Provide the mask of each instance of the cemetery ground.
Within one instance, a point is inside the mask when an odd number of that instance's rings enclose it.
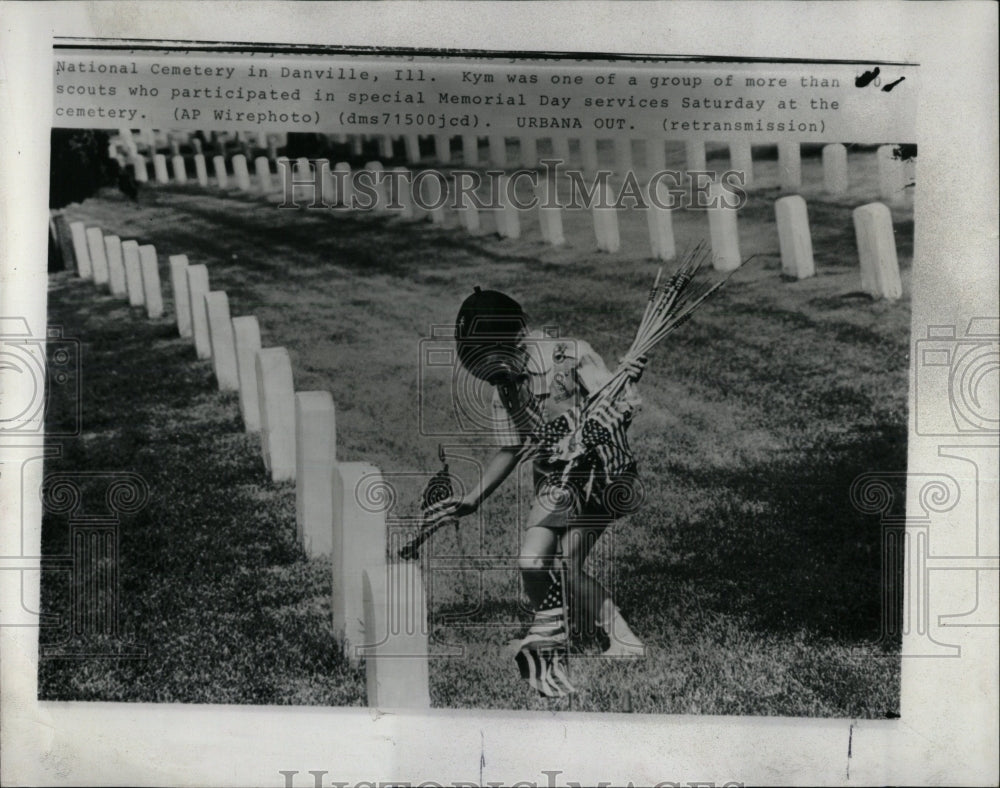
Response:
[[[41,699],[211,703],[364,705],[364,672],[342,659],[331,629],[329,562],[305,558],[295,539],[294,484],[271,484],[263,468],[258,437],[243,432],[236,394],[218,393],[210,367],[175,330],[165,258],[174,253],[209,266],[212,289],[227,291],[233,316],[255,314],[261,325],[263,345],[289,348],[297,390],[329,389],[337,406],[338,459],[374,463],[398,489],[397,513],[413,514],[426,476],[438,469],[436,437],[421,434],[421,409],[432,426],[450,423],[451,370],[418,376],[422,343],[433,325],[450,324],[460,302],[477,284],[510,292],[525,305],[534,326],[558,326],[562,335],[587,339],[612,366],[634,335],[657,264],[649,260],[645,218],[634,210],[621,215],[622,250],[612,255],[595,252],[589,212],[565,213],[566,247],[543,247],[534,216],[524,215],[520,240],[499,240],[484,215],[485,236],[468,236],[454,221],[446,228],[369,214],[282,210],[257,197],[179,186],[143,189],[138,206],[111,188],[66,212],[108,232],[157,246],[167,315],[155,321],[67,271],[50,275],[49,323],[81,343],[82,434],[62,440],[46,471],[138,472],[151,488],[149,505],[122,520],[118,561],[120,622],[125,641],[145,648],[145,658],[41,658],[38,691]],[[655,350],[640,385],[645,405],[631,432],[647,497],[641,511],[616,524],[595,550],[594,571],[611,582],[619,607],[650,651],[642,661],[571,657],[575,696],[557,701],[542,700],[521,680],[503,645],[528,623],[513,562],[522,528],[517,485],[509,480],[457,534],[446,528],[427,546],[434,560],[471,554],[466,571],[425,568],[432,615],[430,679],[434,707],[673,713],[878,717],[899,714],[899,638],[882,636],[883,540],[878,519],[851,506],[850,483],[863,472],[905,470],[912,213],[893,207],[905,297],[898,302],[872,301],[861,291],[851,209],[872,199],[864,182],[840,200],[813,198],[819,162],[802,160],[818,276],[798,282],[782,278],[767,165],[739,220],[743,256],[757,255],[693,319]],[[65,575],[46,570],[42,582],[43,613],[66,614],[72,598]],[[674,219],[679,250],[708,235],[704,214],[681,210]],[[43,552],[65,553],[69,533],[65,518],[45,516]],[[463,455],[487,461],[486,437],[468,436]],[[49,410],[50,427],[72,406],[59,387]],[[453,462],[453,469],[468,485],[474,482],[470,463]],[[42,645],[62,638],[59,628],[41,629]]]

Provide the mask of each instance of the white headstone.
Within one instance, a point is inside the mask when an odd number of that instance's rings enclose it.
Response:
[[[488,152],[489,162],[491,166],[502,168],[506,166],[506,140],[504,136],[499,134],[495,134],[488,137]]]
[[[399,215],[402,219],[411,220],[416,216],[411,188],[412,182],[412,178],[410,172],[404,167],[394,167],[392,172],[400,174],[392,180],[396,190],[395,198],[400,206],[399,211]]]
[[[705,142],[701,140],[689,140],[685,142],[685,149],[686,169],[689,171],[697,171],[702,172],[707,171],[707,162]]]
[[[239,381],[239,403],[245,432],[260,432],[261,424],[255,363],[256,354],[261,348],[261,336],[258,322],[255,316],[232,317],[232,323]]]
[[[154,245],[144,245],[139,247],[139,253],[143,287],[143,296],[148,319],[159,319],[163,314],[163,305],[157,255]]]
[[[795,191],[801,188],[801,158],[800,143],[793,141],[783,141],[778,143],[778,156],[779,178],[780,187],[784,190]]]
[[[241,153],[233,155],[232,162],[233,174],[238,188],[243,191],[250,191],[250,179],[246,157]]]
[[[102,229],[95,227],[86,229],[88,251],[92,267],[94,283],[99,286],[107,285],[109,281],[109,271]]]
[[[272,184],[269,159],[265,156],[258,156],[255,160],[255,173],[257,180],[258,191],[263,194],[269,194],[273,188]]]
[[[370,464],[361,462],[338,462],[335,468],[333,538],[331,558],[332,578],[332,613],[334,633],[342,646],[344,655],[355,665],[359,660],[358,649],[366,643],[364,622],[363,573],[366,568],[371,573],[383,572],[386,565],[386,504],[394,495],[387,488],[379,470]],[[376,582],[377,575],[372,574],[371,579]]]
[[[654,173],[666,170],[666,157],[665,144],[663,139],[658,137],[650,137],[645,140],[646,162],[647,172]]]
[[[389,135],[378,135],[379,147],[379,156],[387,160],[393,158],[394,154],[392,137]]]
[[[188,259],[186,255],[173,255],[168,258],[170,269],[173,294],[175,316],[179,335],[188,338],[192,337],[191,310],[187,279]]]
[[[127,294],[125,271],[120,238],[114,235],[104,237],[105,248],[109,274],[109,284],[112,295],[121,297]]]
[[[440,164],[447,164],[451,162],[450,141],[450,136],[446,134],[434,134],[435,150],[435,157]]]
[[[405,562],[364,568],[362,577],[365,632],[365,645],[361,648],[365,659],[367,699],[369,707],[381,709],[430,709],[428,619],[426,598],[420,566],[417,562]]]
[[[294,480],[296,455],[294,390],[291,362],[287,349],[281,347],[260,349],[256,354],[255,366],[258,388],[258,397],[261,416],[262,446],[265,464],[274,482]]]
[[[449,198],[448,183],[441,178],[435,177],[428,177],[421,186],[421,195],[426,198],[426,206],[433,224],[440,227],[446,226],[448,219],[448,204]]]
[[[278,156],[275,160],[276,184],[276,189],[282,192],[283,196],[286,192],[286,185],[290,179],[294,180],[294,167],[290,160],[285,156]]]
[[[194,160],[196,176],[196,179],[200,187],[207,187],[209,182],[205,158],[203,154],[199,153],[194,156]]]
[[[593,137],[584,137],[580,139],[583,170],[588,173],[593,173],[597,171],[599,167],[598,151],[597,146],[597,139]]]
[[[807,206],[804,198],[799,195],[789,195],[775,201],[775,210],[782,264],[782,270],[785,275],[800,279],[815,276],[815,270]]]
[[[160,184],[165,184],[169,183],[169,176],[167,168],[166,156],[163,154],[156,153],[153,158],[155,181]]]
[[[473,235],[479,235],[482,231],[479,211],[472,194],[463,191],[461,195],[462,205],[460,212],[462,224],[466,231]]]
[[[671,209],[667,206],[671,205],[666,185],[660,180],[655,184],[648,184],[646,189],[647,211],[647,224],[650,240],[652,257],[662,261],[668,261],[674,259],[676,255],[675,241],[672,223],[673,214]],[[655,195],[651,193],[654,188],[658,190]]]
[[[513,188],[510,179],[506,176],[501,175],[497,177],[498,182],[499,198],[500,207],[497,213],[497,229],[501,237],[516,239],[520,238],[521,233],[520,220],[520,213],[517,207],[512,203],[510,192]]]
[[[626,136],[618,135],[614,140],[615,170],[619,175],[623,175],[633,170],[633,163],[631,139]]]
[[[220,155],[213,156],[213,172],[216,179],[218,188],[223,189],[227,188],[228,180],[225,158]]]
[[[421,160],[419,145],[419,135],[410,133],[404,136],[404,142],[406,158],[408,164],[419,164]]]
[[[136,144],[130,128],[122,127],[117,130],[122,143],[130,152],[134,152],[136,149]]]
[[[148,183],[148,173],[146,160],[142,155],[135,153],[129,158],[133,166],[135,180],[139,183]]]
[[[570,142],[568,137],[560,136],[556,136],[552,138],[553,157],[560,161],[564,167],[568,167],[570,162]]]
[[[478,137],[473,134],[463,134],[461,138],[462,146],[463,164],[468,167],[476,166],[479,162],[478,149]]]
[[[562,210],[556,199],[556,185],[553,179],[545,178],[540,178],[537,187],[537,193],[539,209],[539,222],[543,241],[552,246],[562,246],[565,242],[562,221]]]
[[[134,240],[127,240],[122,242],[122,254],[124,263],[126,286],[130,306],[142,306],[144,302],[143,283],[138,242]]]
[[[239,391],[239,382],[234,340],[227,293],[224,291],[211,291],[204,295],[204,306],[207,316],[214,374],[220,391]]]
[[[331,555],[333,539],[333,477],[336,460],[336,441],[335,410],[332,395],[327,391],[308,391],[295,393],[296,457],[296,515],[297,537],[307,557]]]
[[[608,187],[607,179],[602,179],[595,190],[595,200],[592,210],[597,247],[599,251],[614,253],[620,250],[620,236],[617,210],[613,203],[613,197]]]
[[[187,182],[186,167],[184,159],[180,154],[172,156],[172,166],[175,183],[183,184]]]
[[[732,200],[731,195],[721,187],[720,182],[714,182],[709,190],[711,205],[707,210],[709,222],[713,267],[720,271],[730,271],[739,267],[741,260],[737,219],[737,211],[735,207],[729,207],[727,200]]]
[[[523,167],[530,168],[536,167],[538,163],[538,147],[536,138],[529,136],[522,136],[520,139],[520,147],[521,163]]]
[[[381,162],[377,161],[371,161],[365,164],[365,171],[369,174],[365,177],[370,178],[369,182],[375,195],[372,210],[376,213],[385,213],[388,209],[389,202],[388,195],[388,185],[383,176],[384,168]]]
[[[886,205],[877,202],[862,206],[854,210],[853,216],[860,263],[862,289],[873,297],[895,300],[902,296],[902,290],[891,213]]]
[[[80,277],[86,279],[93,279],[93,272],[88,247],[88,242],[85,225],[82,221],[75,221],[70,223],[70,227],[73,249],[77,267],[77,272]]]
[[[849,184],[846,147],[838,142],[824,146],[822,150],[822,158],[824,177],[824,188],[827,193],[833,195],[841,195],[847,192]]]
[[[189,265],[186,270],[189,305],[191,317],[192,337],[198,359],[211,359],[211,342],[208,332],[208,323],[207,314],[204,307],[204,296],[210,291],[208,268],[203,264]]]
[[[335,198],[331,196],[330,201],[349,209],[353,207],[354,194],[353,183],[350,165],[345,162],[340,162],[335,165],[334,170],[335,173],[342,173],[342,175],[335,175],[334,180],[336,193]]]
[[[749,189],[753,187],[753,169],[752,146],[750,142],[745,140],[734,141],[729,143],[730,163],[730,169],[742,173],[744,179],[742,185],[744,189]]]

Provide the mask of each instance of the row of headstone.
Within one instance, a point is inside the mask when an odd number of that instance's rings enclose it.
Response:
[[[787,195],[774,202],[783,274],[799,279],[815,274],[806,202],[800,195]],[[710,206],[707,211],[713,266],[718,271],[732,271],[742,264],[736,207],[730,206],[719,182],[714,181],[709,188]],[[890,272],[876,281],[899,282],[891,218],[885,205],[873,225],[879,229],[857,235],[862,268]],[[294,164],[284,163],[294,171],[293,200],[308,203],[322,178],[324,196],[335,195],[339,204],[350,203],[351,193],[346,190],[338,196],[327,160],[299,158]],[[668,204],[662,193],[657,201],[652,199],[646,186],[647,226],[652,256],[665,262],[676,257],[671,209],[656,206]],[[621,243],[617,210],[611,203],[607,181],[598,183],[592,214],[597,250],[613,253],[619,251]],[[536,188],[540,231],[544,243],[554,246],[564,245],[561,208],[549,200],[553,182],[542,178]],[[497,234],[502,238],[517,239],[521,237],[521,211],[508,199],[509,177],[498,175],[500,204],[495,213]],[[479,213],[469,194],[463,193],[463,205],[459,206],[460,223],[469,234],[478,235],[483,231]],[[412,220],[419,217],[410,189],[400,189],[396,196],[400,218]],[[424,196],[429,205],[439,203],[444,184],[437,178],[427,178]],[[867,286],[872,277],[862,276],[865,291],[877,297],[899,298],[898,286],[872,288]],[[443,206],[428,211],[432,222],[441,225],[446,223]],[[401,184],[412,184],[410,174],[403,168],[395,168]],[[375,177],[382,171],[381,162],[369,162],[366,167]],[[389,201],[384,189],[378,195],[376,210]],[[870,212],[856,209],[855,224]],[[351,171],[347,163],[338,163],[334,171]],[[349,187],[350,179],[345,178],[339,182]],[[878,236],[878,243],[866,240]]]
[[[900,292],[894,238],[886,236],[887,206],[854,211],[864,290],[878,297],[899,298]],[[812,276],[814,269],[806,206],[800,195],[790,195],[775,201],[783,273],[798,278]],[[736,208],[728,207],[716,181],[710,189],[712,207],[707,210],[713,265],[718,271],[731,271],[741,264]],[[340,184],[339,203],[349,204],[352,196],[349,177],[334,180],[334,173],[351,172],[348,164],[340,161],[331,173],[328,161],[300,158],[293,164],[279,158],[279,174],[284,166],[293,172],[293,200],[309,202],[321,179],[324,195],[336,195],[335,183]],[[617,210],[610,206],[606,180],[601,182],[592,213],[597,250],[614,253],[621,249]],[[648,200],[647,221],[652,257],[667,261],[676,255],[670,209],[657,208],[654,200]],[[549,205],[550,181],[544,180],[538,184],[539,223],[543,242],[556,247],[565,244],[560,207]],[[501,205],[496,214],[497,233],[503,238],[518,239],[521,235],[521,211],[507,200],[508,178],[500,176]],[[476,207],[467,193],[459,212],[462,227],[471,234],[479,235],[483,229]],[[879,151],[880,180],[888,180],[890,172],[899,188],[902,169],[888,145]],[[385,181],[378,177],[383,169],[378,160],[367,163],[376,191],[375,210],[384,212],[389,200]],[[258,192],[268,194],[276,188],[267,158],[263,156],[254,161]],[[835,175],[847,161],[843,146],[829,145],[824,150],[824,170]],[[240,191],[251,191],[251,181],[245,158],[240,153],[232,158],[233,177]],[[421,218],[409,189],[400,189],[396,196],[399,214],[404,219]],[[224,157],[216,156],[213,161],[217,184],[223,189],[229,184]],[[433,193],[424,195],[430,205],[437,205],[444,184],[434,177],[423,180]],[[432,223],[443,226],[447,221],[443,204],[428,211]],[[793,153],[783,153],[787,170],[798,173],[797,145],[792,146]],[[155,156],[157,180],[167,180],[165,156]],[[704,154],[704,145],[690,144],[689,158],[694,166]],[[199,182],[208,183],[202,156],[195,156]],[[183,159],[174,157],[175,180],[184,180]],[[104,284],[103,259],[97,257],[96,283]],[[413,182],[404,168],[395,168],[403,185]],[[886,276],[874,276],[871,271],[887,271]]]
[[[542,162],[536,137],[522,136],[516,138],[521,154],[518,161],[510,161],[506,136],[493,134],[486,138],[488,154],[485,161],[480,154],[480,137],[472,133],[460,136],[460,159],[465,166],[536,167]],[[893,145],[881,145],[876,151],[879,199],[899,203],[907,197],[906,166]],[[845,194],[849,187],[847,148],[842,143],[827,144],[822,150],[823,188],[826,193],[836,196]],[[779,183],[782,190],[796,191],[802,188],[801,151],[798,142],[779,142],[777,146]],[[755,187],[752,145],[746,141],[729,142],[729,168],[744,174],[744,189]],[[656,139],[639,140],[645,148],[645,170],[650,173],[666,169],[665,141]],[[619,136],[614,139],[614,169],[620,173],[634,170],[633,139]],[[145,171],[145,159],[139,155],[136,143],[129,130],[123,130],[116,142],[112,143],[113,157],[126,156]],[[690,140],[685,143],[685,166],[688,171],[707,171],[706,143],[700,140]],[[582,167],[587,173],[599,170],[597,137],[581,137],[578,142]],[[452,135],[434,135],[434,159],[441,164],[453,164]],[[419,135],[410,133],[402,136],[402,147],[409,166],[422,163]],[[548,137],[551,156],[568,164],[570,160],[570,139],[563,137]],[[393,139],[388,135],[375,135],[379,157],[387,160],[394,157]],[[176,179],[183,182],[183,161],[176,162],[180,152],[176,140],[170,139],[171,157]],[[158,182],[166,182],[166,156],[151,149]],[[352,146],[354,155],[362,155],[366,137],[362,135],[336,135]],[[255,158],[255,166],[259,168],[262,159],[268,166],[279,159],[275,142],[272,138],[268,145],[268,155]],[[196,161],[203,153],[199,138],[191,138]],[[251,150],[248,146],[241,155],[245,166]],[[162,165],[156,165],[156,156],[164,156]],[[161,166],[165,179],[160,181]]]
[[[509,161],[506,136],[492,135],[487,137],[487,157],[484,162],[480,154],[479,136],[464,134],[461,138],[461,161],[466,166],[486,165],[502,168],[512,166],[537,167],[542,159],[538,152],[538,139],[533,137],[518,137],[520,161]],[[882,145],[877,151],[879,198],[891,202],[903,201],[907,193],[905,163],[895,154],[895,145]],[[849,189],[847,147],[837,143],[824,146],[822,154],[824,192],[834,196],[844,195]],[[802,187],[801,147],[798,142],[782,142],[777,144],[779,185],[783,191],[799,191]],[[744,174],[743,188],[751,190],[755,185],[752,146],[748,141],[729,142],[729,168]],[[620,173],[634,170],[633,139],[617,136],[614,140],[614,169]],[[692,140],[685,143],[685,170],[702,172],[708,170],[705,141]],[[664,140],[645,140],[645,169],[649,174],[666,169]],[[593,136],[578,139],[582,167],[587,173],[599,170],[597,145],[599,140]],[[452,164],[451,135],[435,135],[435,159],[442,164]],[[550,137],[551,156],[568,164],[570,160],[569,138]],[[418,137],[408,134],[404,139],[407,163],[412,165],[420,163]]]
[[[862,290],[874,298],[897,300],[903,295],[891,213],[889,207],[876,201],[853,210],[853,221],[859,258]],[[775,213],[783,275],[797,279],[802,279],[816,275],[807,206],[801,195],[789,195],[775,201]]]
[[[386,518],[384,508],[370,506],[368,490],[384,484],[379,470],[366,463],[337,461],[335,404],[329,391],[295,391],[290,353],[283,347],[262,347],[260,327],[255,315],[231,317],[227,293],[211,290],[206,265],[191,265],[185,255],[170,256],[178,333],[191,339],[199,359],[211,359],[219,391],[237,391],[245,432],[259,432],[264,465],[273,482],[295,481],[297,540],[308,557],[328,556],[331,562],[331,588],[334,630],[344,655],[355,665],[364,656],[369,705],[384,707],[429,707],[427,618],[423,584],[418,567],[387,563],[386,554]],[[397,626],[401,613],[412,619],[407,627]]]
[[[292,201],[310,204],[320,184],[326,196],[336,195],[340,205],[350,205],[353,192],[350,178],[335,178],[334,174],[350,173],[350,165],[339,161],[331,172],[327,159],[312,161],[302,156],[293,163],[279,157],[277,164],[279,176],[285,167],[293,174]],[[712,207],[707,210],[714,268],[723,272],[735,269],[741,262],[736,209],[726,205],[715,182],[712,187]],[[811,254],[805,255],[803,233],[789,235],[790,216],[805,213],[804,203],[797,201],[784,202],[774,208],[779,219],[779,238],[784,249],[800,248],[798,255],[782,254],[784,271],[799,278],[811,275]],[[591,211],[598,250],[615,254],[620,248],[617,211],[608,205],[606,181],[599,184],[598,199]],[[651,252],[655,259],[671,260],[676,254],[670,209],[659,208],[650,199],[647,220]],[[878,150],[880,192],[897,200],[905,190],[904,166],[888,145]],[[846,147],[835,143],[823,149],[824,179],[827,191],[834,195],[847,189]],[[496,214],[496,230],[502,238],[518,239],[521,235],[521,211],[507,201],[507,177],[500,175],[501,204]],[[779,166],[783,187],[794,191],[801,182],[801,164],[798,143],[780,143]],[[560,208],[553,206],[538,209],[542,241],[556,247],[565,244]],[[425,178],[425,196],[434,207],[427,212],[432,223],[443,226],[447,223],[445,207],[436,203],[443,185],[437,178]],[[373,160],[364,166],[371,174],[376,198],[372,209],[384,213],[389,202],[386,182],[379,177],[384,165]],[[269,159],[261,155],[255,161],[256,192],[266,195],[281,187],[272,177]],[[459,210],[460,223],[468,233],[479,235],[483,231],[478,211],[467,193]],[[243,192],[253,190],[245,156],[237,154],[230,161],[236,187]],[[401,188],[396,196],[399,215],[404,219],[423,218],[409,190]],[[705,144],[696,140],[687,144],[688,165],[692,170],[705,168]],[[747,178],[752,180],[752,158],[749,144],[733,145],[732,161],[744,163]],[[224,156],[212,159],[216,183],[222,189],[230,182]],[[153,158],[158,182],[169,182],[165,157],[159,153]],[[209,184],[203,156],[195,155],[196,174],[200,185]],[[182,157],[173,157],[174,181],[183,182],[187,179]],[[548,206],[551,183],[543,180],[538,186],[539,206]],[[394,168],[405,176],[400,183],[412,183],[404,168]],[[881,294],[891,298],[895,289],[890,287]]]
[[[99,227],[86,227],[83,221],[69,222],[70,245],[77,275],[118,297],[127,299],[131,306],[144,307],[149,319],[160,319],[164,311],[156,250],[153,245],[140,245],[134,240],[122,240],[116,235],[105,235]]]
[[[366,463],[337,461],[335,407],[329,391],[294,391],[291,360],[285,347],[262,347],[260,329],[256,316],[232,316],[226,291],[211,290],[206,265],[191,265],[185,255],[171,255],[169,261],[176,324],[179,335],[192,341],[198,359],[210,359],[219,391],[237,391],[245,431],[260,433],[264,464],[272,480],[296,482],[296,533],[306,555],[330,557],[334,629],[344,655],[355,665],[364,657],[369,705],[387,708],[429,708],[427,614],[423,581],[417,564],[390,564],[386,558],[386,518],[384,508],[370,504],[384,482],[378,469]],[[145,306],[148,318],[159,319],[164,314],[156,248],[106,234],[98,227],[88,227],[81,221],[72,221],[65,245],[72,248],[77,274],[136,306]],[[65,222],[52,222],[55,234]]]

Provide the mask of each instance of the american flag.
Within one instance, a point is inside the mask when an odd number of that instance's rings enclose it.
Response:
[[[628,401],[632,383],[630,365],[645,358],[647,352],[688,320],[696,309],[722,286],[726,279],[712,283],[695,283],[695,275],[710,256],[710,248],[702,241],[687,255],[674,274],[661,286],[662,268],[658,273],[648,298],[647,305],[634,341],[610,379],[584,403],[554,420],[560,424],[548,424],[535,432],[524,450],[526,456],[537,456],[562,465],[562,482],[568,482],[572,476],[585,476],[584,499],[589,498],[596,487],[625,470],[633,461],[627,442],[626,431],[632,419],[632,409]]]
[[[540,605],[528,634],[522,642],[515,659],[522,677],[544,697],[562,697],[576,691],[569,679],[567,666],[568,636],[565,607],[559,575],[553,571],[550,575],[552,582],[544,600]]]

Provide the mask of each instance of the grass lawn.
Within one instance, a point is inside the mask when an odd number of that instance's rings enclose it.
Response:
[[[364,705],[364,673],[343,663],[333,642],[327,562],[305,559],[295,542],[294,488],[267,481],[256,436],[243,434],[236,396],[217,392],[210,368],[174,330],[167,255],[181,253],[209,267],[212,289],[227,290],[232,314],[258,316],[265,346],[283,345],[291,354],[297,390],[327,389],[336,400],[339,458],[372,462],[399,487],[397,515],[413,514],[424,479],[437,469],[435,430],[455,430],[451,369],[417,370],[431,326],[448,324],[474,284],[506,290],[523,302],[534,324],[587,340],[613,365],[633,336],[656,265],[649,260],[644,216],[633,210],[621,215],[621,252],[596,254],[589,213],[565,214],[566,248],[544,247],[534,215],[523,217],[521,240],[498,240],[486,215],[484,237],[386,217],[278,210],[262,199],[189,187],[145,188],[137,207],[113,189],[68,210],[70,217],[158,248],[167,314],[156,322],[67,272],[50,276],[49,322],[81,341],[83,434],[63,441],[47,470],[138,472],[150,485],[150,504],[122,521],[118,564],[121,624],[128,640],[145,648],[144,659],[42,658],[38,682],[42,699]],[[861,294],[851,209],[874,198],[874,153],[852,153],[853,190],[838,202],[821,198],[819,160],[802,160],[818,276],[801,282],[782,279],[773,214],[777,163],[762,159],[757,169],[758,189],[739,215],[743,256],[757,255],[679,333],[655,350],[641,385],[645,405],[631,432],[646,491],[645,507],[603,537],[592,559],[636,633],[650,646],[647,659],[625,663],[586,657],[572,660],[577,695],[557,702],[536,698],[501,649],[528,621],[513,564],[520,533],[521,486],[510,481],[467,523],[460,539],[448,529],[434,538],[427,578],[432,619],[431,695],[434,706],[683,713],[882,717],[899,711],[899,641],[881,638],[882,549],[878,521],[851,508],[851,480],[866,471],[905,471],[912,211],[893,207],[905,296],[899,303],[873,302]],[[444,439],[454,453],[453,469],[469,485],[489,452],[483,434]],[[43,572],[43,609],[66,615],[72,600],[65,574]],[[677,212],[674,229],[681,250],[708,235],[703,213]],[[48,515],[43,522],[43,549],[50,555],[68,552],[67,519]],[[60,631],[42,629],[42,645],[62,638]],[[69,404],[55,402],[49,419],[58,419]]]

